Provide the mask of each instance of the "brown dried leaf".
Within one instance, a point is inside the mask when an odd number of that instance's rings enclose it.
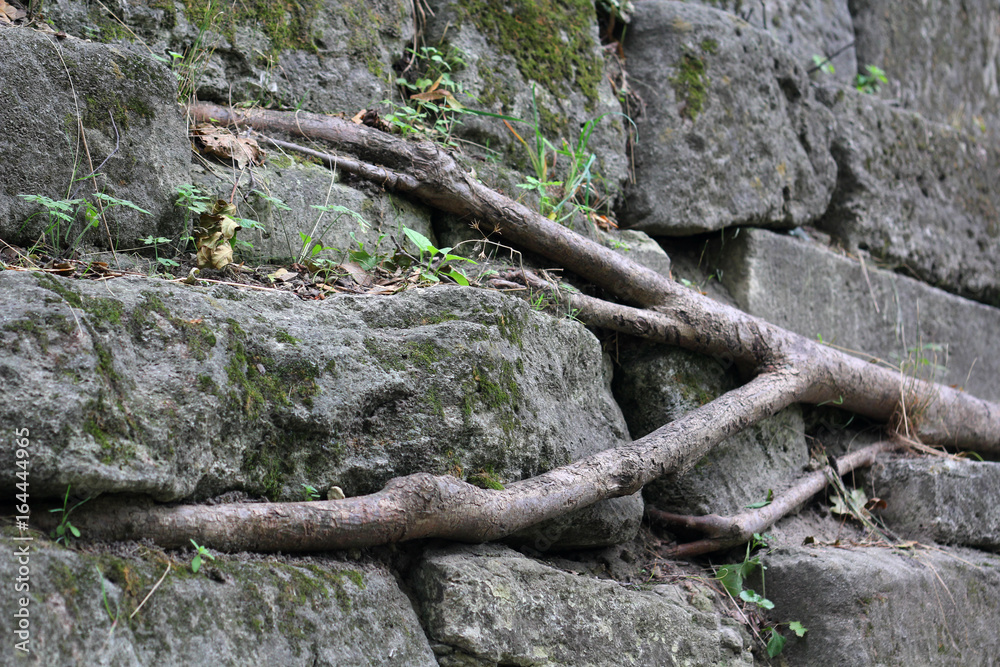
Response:
[[[8,3],[4,0],[0,0],[0,22],[9,23],[25,18],[26,14],[26,10],[14,6]]]
[[[196,256],[198,268],[210,267],[220,269],[232,262],[233,252],[230,240],[242,227],[231,217],[236,211],[235,206],[223,200],[217,200],[210,211],[203,213],[199,216],[199,226],[195,228],[194,233],[198,250]]]
[[[237,168],[244,169],[248,164],[257,165],[263,164],[266,154],[253,138],[236,136],[228,130],[207,124],[202,124],[193,128],[191,134],[201,153],[236,162]]]
[[[289,281],[297,277],[298,273],[289,271],[284,268],[278,268],[276,271],[268,275],[272,282],[278,281],[285,282]]]

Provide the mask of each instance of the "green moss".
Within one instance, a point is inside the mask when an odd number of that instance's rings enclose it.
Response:
[[[466,418],[470,417],[477,403],[493,412],[501,427],[507,435],[511,434],[518,424],[517,412],[522,395],[518,382],[514,364],[503,359],[497,366],[490,368],[478,365],[473,374],[475,390],[467,393],[463,399],[463,414]]]
[[[40,286],[57,294],[70,305],[77,308],[83,308],[83,303],[82,298],[79,293],[72,291],[67,283],[61,282],[66,279],[58,278],[45,273],[37,275],[37,279]]]
[[[603,63],[591,34],[591,25],[594,19],[594,4],[588,0],[458,0],[465,14],[501,53],[513,57],[519,70],[526,79],[536,81],[557,98],[565,97],[575,85],[586,97],[588,110],[595,108],[598,101],[598,86],[603,75]]]
[[[494,471],[491,466],[469,476],[466,482],[484,489],[496,490],[501,491],[505,489],[499,477]]]
[[[451,351],[439,346],[435,343],[431,341],[425,341],[421,342],[407,342],[404,347],[404,358],[408,359],[417,366],[430,371],[436,363],[451,356]]]
[[[401,371],[405,368],[405,364],[399,355],[392,353],[382,344],[374,338],[369,337],[364,339],[363,343],[370,357],[384,369]]]
[[[355,570],[339,570],[327,569],[314,564],[290,565],[281,564],[273,567],[288,576],[288,581],[282,583],[278,598],[283,602],[299,606],[320,599],[334,599],[343,612],[350,612],[353,605],[350,594],[345,585],[345,579],[362,591],[366,588],[363,575]]]
[[[121,302],[113,299],[105,298],[97,298],[83,297],[83,307],[85,311],[92,315],[92,321],[98,325],[106,323],[112,325],[117,325],[121,323],[124,309]]]
[[[342,8],[347,18],[347,25],[350,31],[347,44],[347,52],[363,61],[367,70],[376,77],[381,79],[385,73],[383,65],[379,57],[380,45],[380,30],[384,29],[386,22],[386,18],[379,14],[365,0],[356,0],[343,3]]]
[[[83,432],[92,437],[101,450],[100,461],[105,464],[130,461],[134,458],[136,451],[132,440],[137,432],[135,422],[125,411],[122,405],[118,404],[115,409],[108,405],[102,392],[98,398],[87,403],[83,409]]]
[[[218,386],[214,379],[206,375],[199,375],[197,379],[197,388],[204,393],[214,395],[218,395]]]
[[[496,325],[502,337],[519,348],[523,350],[523,335],[527,322],[527,318],[526,314],[509,311],[505,312],[501,311],[496,321]]]
[[[316,52],[317,48],[313,39],[313,24],[323,0],[241,0],[235,3],[222,2],[218,0],[183,0],[185,14],[192,24],[216,30],[233,42],[237,26],[250,26],[260,29],[271,41],[271,49],[268,55],[275,56],[284,50],[297,49]]]
[[[706,38],[701,41],[700,46],[701,50],[709,54],[716,54],[718,49],[718,42],[713,39]]]
[[[320,391],[316,380],[321,371],[315,364],[305,359],[295,358],[285,361],[280,361],[254,349],[248,342],[247,337],[233,320],[229,320],[231,328],[228,349],[230,357],[225,369],[231,388],[230,398],[252,420],[261,415],[264,408],[270,406],[288,406],[297,401],[308,407],[312,407],[312,398]]]
[[[94,351],[97,358],[97,371],[107,382],[112,389],[119,389],[122,378],[117,372],[114,367],[113,356],[108,348],[105,347],[95,339],[93,345]]]
[[[278,329],[274,335],[276,341],[287,344],[295,345],[299,343],[300,341],[289,334],[287,331]]]
[[[445,416],[444,407],[433,386],[426,392],[425,400],[431,408],[434,413],[444,419]]]
[[[680,116],[693,121],[703,109],[708,90],[709,80],[706,74],[707,66],[704,60],[690,53],[684,53],[682,57],[675,76],[669,79],[679,100],[684,101],[679,111]]]

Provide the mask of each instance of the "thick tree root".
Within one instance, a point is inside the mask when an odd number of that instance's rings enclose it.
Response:
[[[141,506],[111,499],[89,503],[74,514],[74,523],[93,539],[150,539],[168,548],[187,545],[190,538],[219,550],[299,551],[340,549],[430,537],[476,542],[499,539],[520,529],[607,498],[631,494],[656,477],[691,466],[719,442],[792,403],[836,401],[843,408],[906,428],[907,434],[929,442],[1000,454],[1000,407],[951,388],[918,381],[839,352],[714,301],[573,232],[486,187],[461,169],[453,157],[430,143],[415,143],[337,118],[304,113],[235,110],[198,103],[187,110],[195,121],[245,125],[261,132],[277,132],[324,141],[354,157],[328,156],[327,163],[405,193],[432,207],[496,226],[508,241],[557,262],[635,308],[566,292],[522,272],[505,277],[505,282],[524,282],[570,304],[586,323],[733,360],[749,382],[629,445],[609,450],[496,491],[483,490],[451,477],[419,474],[391,480],[380,493],[337,501],[165,507]],[[726,529],[745,539],[746,527],[730,523]],[[773,502],[769,518],[784,505]]]

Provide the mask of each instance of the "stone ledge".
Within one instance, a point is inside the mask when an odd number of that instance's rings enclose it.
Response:
[[[812,339],[819,336],[836,346],[875,356],[893,364],[919,356],[910,351],[924,344],[923,356],[930,362],[935,353],[925,348],[931,342],[944,346],[935,363],[947,367],[947,372],[935,378],[941,384],[961,386],[978,397],[994,401],[1000,400],[1000,359],[996,354],[996,337],[1000,327],[1000,310],[931,287],[921,282],[862,263],[827,250],[818,244],[763,230],[746,228],[726,234],[724,242],[715,242],[716,263],[723,271],[722,280],[742,310]]]
[[[887,507],[879,513],[891,529],[910,539],[927,539],[942,543],[956,544],[1000,552],[1000,463],[949,460],[936,458],[907,459],[894,457],[884,459],[871,469],[868,478],[869,493],[886,501]]]

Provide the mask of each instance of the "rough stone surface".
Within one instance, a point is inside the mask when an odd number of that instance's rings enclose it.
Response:
[[[968,133],[926,120],[918,114],[893,108],[876,97],[851,90],[824,89],[822,96],[837,118],[832,149],[839,165],[837,187],[828,210],[817,226],[837,237],[846,248],[867,250],[881,260],[940,288],[995,305],[1000,303],[1000,152]]]
[[[645,103],[645,111],[637,120],[639,139],[635,146],[636,181],[619,216],[630,226],[655,234],[678,235],[709,231],[740,223],[779,227],[796,226],[820,216],[828,204],[836,178],[836,167],[828,149],[833,117],[814,100],[805,67],[769,35],[724,12],[678,2],[648,0],[638,4],[625,44],[631,83]]]
[[[395,0],[343,0],[288,3],[245,2],[222,8],[204,1],[135,3],[119,0],[104,3],[109,10],[128,23],[134,36],[120,26],[100,4],[75,0],[55,0],[45,5],[45,13],[60,29],[77,36],[107,41],[147,54],[148,50],[171,61],[170,51],[186,56],[173,64],[179,73],[193,83],[199,99],[223,104],[247,100],[320,112],[348,112],[352,113],[394,95],[392,64],[400,57],[413,32],[412,4]]]
[[[798,476],[808,461],[801,410],[795,405],[721,443],[689,470],[665,476],[646,485],[643,492],[646,500],[665,510],[690,514],[731,514],[739,511],[748,504],[765,499],[770,489],[776,492]],[[616,373],[613,387],[633,438],[639,438],[707,403],[739,383],[720,361],[678,349],[648,344],[623,345],[618,354],[621,366]]]
[[[848,0],[765,0],[761,2],[745,2],[741,0],[695,0],[702,4],[742,16],[753,27],[770,33],[778,43],[794,55],[797,62],[808,69],[813,67],[813,55],[828,56],[840,51],[831,61],[835,71],[831,74],[822,73],[814,77],[821,79],[831,78],[847,85],[853,84],[857,69],[857,62],[854,46],[844,49],[855,40],[855,32]]]
[[[886,501],[887,507],[878,513],[893,531],[909,538],[961,545],[1000,552],[1000,463],[990,462],[960,461],[934,458],[911,459],[894,457],[880,460],[871,470],[868,480],[869,493]]]
[[[888,549],[860,548],[796,547],[778,550],[766,557],[766,594],[775,604],[776,621],[799,620],[809,630],[803,638],[789,639],[781,658],[791,665],[825,666],[992,665],[1000,651],[1000,639],[996,632],[1000,618],[1000,558],[972,550],[939,551],[921,548],[913,552],[895,553]]]
[[[117,248],[141,246],[139,239],[150,234],[172,236],[181,226],[181,213],[173,205],[173,188],[188,180],[189,150],[183,117],[176,103],[176,81],[168,69],[149,57],[75,39],[60,39],[24,28],[0,29],[0,106],[3,110],[4,130],[0,135],[0,237],[10,243],[32,245],[45,231],[49,245],[69,248],[85,228],[82,211],[78,212],[75,224],[60,222],[55,229],[45,212],[43,205],[27,201],[17,195],[40,195],[55,200],[87,198],[94,204],[94,179],[83,178],[94,172],[98,191],[149,211],[149,216],[122,205],[108,209],[106,215],[112,241]],[[108,246],[108,232],[102,223],[99,229],[90,229],[81,242]],[[77,213],[78,205],[72,205],[70,214]]]
[[[256,230],[243,227],[238,238],[252,242],[255,256],[264,260],[298,260],[303,252],[303,233],[311,239],[310,247],[318,243],[328,249],[316,255],[306,255],[311,259],[328,259],[338,263],[347,260],[347,250],[358,250],[360,242],[371,253],[379,252],[390,255],[395,251],[389,236],[405,244],[404,226],[434,240],[429,210],[379,188],[356,189],[347,185],[329,169],[307,162],[301,162],[280,156],[270,157],[263,168],[255,169],[252,183],[248,177],[241,178],[241,186],[252,194],[246,199],[236,198],[238,216],[259,222],[263,229]],[[233,188],[231,168],[220,169],[213,165],[212,171],[193,166],[194,180],[207,190],[227,200]],[[332,207],[340,206],[356,213],[365,224],[355,215]],[[317,210],[314,206],[328,207],[327,211]],[[383,233],[385,237],[379,245],[378,239]]]
[[[193,575],[189,568],[190,558],[134,545],[130,554],[68,550],[42,540],[14,543],[6,534],[2,545],[12,553],[15,544],[29,545],[30,590],[27,607],[30,621],[30,654],[22,655],[14,649],[16,601],[0,617],[0,630],[8,640],[0,651],[4,664],[51,665],[236,665],[240,664],[350,666],[385,665],[437,665],[410,601],[400,589],[391,571],[380,565],[324,558],[245,558],[219,554]],[[11,582],[17,577],[18,559],[6,556],[0,560],[0,573]],[[169,561],[171,571],[134,617],[130,617],[166,569]]]
[[[410,291],[392,298],[346,297],[306,303],[289,294],[237,292],[228,288],[189,288],[146,279],[122,279],[108,285],[2,271],[3,399],[3,418],[32,430],[32,487],[38,494],[60,494],[70,482],[78,493],[123,492],[146,493],[161,501],[207,496],[234,489],[281,498],[300,498],[303,482],[322,490],[336,483],[350,495],[375,492],[391,477],[418,471],[464,475],[492,469],[501,482],[517,480],[622,443],[627,437],[624,421],[607,388],[603,360],[596,339],[579,324],[534,312],[520,299],[459,287]],[[13,487],[13,447],[4,447],[9,468],[2,486]]]
[[[884,69],[889,81],[879,95],[895,100],[929,118],[971,131],[985,128],[994,138],[1000,138],[1000,9],[995,0],[905,0],[901,2],[886,0],[851,0],[858,60],[861,65],[872,64]]]
[[[677,586],[662,585],[649,592],[631,591],[616,582],[575,575],[534,561],[504,547],[488,545],[472,547],[452,547],[429,551],[417,567],[410,582],[420,602],[420,615],[442,666],[467,665],[492,666],[522,664],[545,666],[636,665],[726,665],[753,664],[743,638],[732,622],[695,608]]]
[[[727,236],[716,265],[723,269],[722,280],[742,310],[814,340],[821,335],[823,340],[844,348],[875,356],[894,365],[906,362],[906,372],[936,379],[943,384],[961,386],[974,395],[992,401],[1000,400],[1000,362],[996,354],[996,333],[1000,328],[1000,310],[958,297],[898,274],[874,268],[870,261],[864,264],[825,249],[821,243],[754,229],[742,229]],[[940,352],[933,351],[931,344],[943,346]]]
[[[539,118],[538,128],[554,149],[565,149],[563,140],[575,148],[587,121],[597,121],[585,148],[597,156],[591,171],[597,188],[605,195],[615,195],[627,176],[628,162],[625,152],[627,120],[621,115],[621,107],[607,79],[598,33],[596,12],[591,0],[537,1],[518,0],[507,4],[466,0],[430,0],[434,15],[428,17],[424,42],[459,49],[466,63],[452,75],[464,90],[459,100],[471,100],[470,107],[526,121],[510,123],[518,134],[534,149],[536,141],[534,117]],[[541,178],[532,168],[528,151],[500,119],[464,114],[456,135],[500,154],[504,161],[531,176]],[[555,162],[552,172],[544,181],[562,178],[569,159],[546,150],[550,162]]]

